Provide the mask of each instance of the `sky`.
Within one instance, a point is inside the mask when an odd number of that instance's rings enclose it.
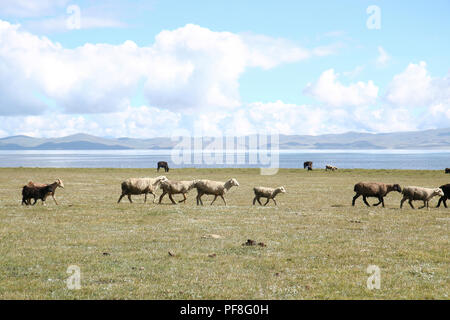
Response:
[[[23,135],[38,137],[59,137],[82,132],[99,136],[145,138],[180,135],[236,136],[257,133],[302,134],[314,135],[352,131],[377,133],[384,132],[411,131],[450,127],[450,2],[446,0],[425,1],[341,0],[294,1],[216,0],[165,1],[79,0],[0,0],[0,137]]]

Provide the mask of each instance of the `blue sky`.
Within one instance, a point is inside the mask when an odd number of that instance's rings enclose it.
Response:
[[[351,131],[384,132],[450,127],[450,78],[449,74],[450,30],[450,1],[252,1],[184,1],[56,0],[18,1],[0,0],[0,121],[0,136],[23,134],[38,136],[59,136],[80,132],[106,136],[128,136],[139,137],[168,136],[181,132],[222,135],[255,133],[275,130],[283,134],[319,134]],[[367,22],[373,14],[366,9],[375,5],[380,12],[379,29],[368,29]],[[69,6],[75,6],[79,11],[79,27],[68,29],[67,20],[75,17]]]

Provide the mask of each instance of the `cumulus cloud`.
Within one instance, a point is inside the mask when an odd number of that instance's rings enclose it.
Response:
[[[339,74],[335,74],[334,69],[330,69],[323,72],[315,83],[309,83],[303,92],[308,95],[310,95],[322,103],[332,107],[359,106],[364,106],[369,105],[375,102],[378,96],[379,89],[373,82],[373,81],[353,83],[347,86],[338,81]]]
[[[448,106],[450,105],[450,74],[443,78],[432,78],[426,67],[426,63],[423,61],[417,64],[411,63],[407,67],[402,73],[395,75],[388,87],[385,98],[391,104],[395,106],[402,106],[407,108],[416,107],[428,107],[442,104]]]
[[[175,30],[165,30],[158,34],[153,45],[145,47],[140,47],[130,40],[120,45],[96,44],[88,44],[72,49],[68,49],[44,37],[39,37],[21,30],[19,26],[0,20],[0,59],[9,78],[18,79],[18,89],[8,94],[13,98],[21,87],[28,87],[52,100],[67,113],[102,113],[118,111],[125,107],[137,89],[139,82],[144,81],[144,92],[149,104],[159,108],[178,110],[187,110],[218,107],[234,108],[240,105],[238,77],[249,67],[272,68],[280,64],[302,60],[310,56],[307,50],[296,46],[286,41],[262,36],[239,35],[228,32],[216,32],[192,24]],[[4,91],[8,89],[4,81],[0,86],[0,90]],[[17,107],[17,112],[28,112]],[[39,105],[33,106],[39,111]]]

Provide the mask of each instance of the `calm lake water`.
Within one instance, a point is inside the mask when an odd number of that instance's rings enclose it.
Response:
[[[235,154],[231,153],[213,156],[201,152],[189,154],[184,154],[184,159],[178,154],[173,155],[171,150],[51,150],[7,151],[3,149],[0,153],[0,167],[48,167],[63,168],[67,167],[86,168],[155,168],[158,161],[167,161],[171,168],[193,167],[198,168],[210,168],[269,167],[271,163],[276,166],[278,162],[280,168],[303,168],[303,161],[314,161],[313,168],[324,168],[326,164],[331,164],[341,168],[387,169],[412,169],[441,170],[450,166],[450,150],[300,150],[280,150],[278,155],[265,152],[256,152],[248,151]]]

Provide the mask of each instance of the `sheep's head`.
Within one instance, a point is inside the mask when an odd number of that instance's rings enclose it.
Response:
[[[402,191],[401,186],[398,184],[394,184],[393,189],[393,190],[401,193]]]
[[[434,189],[434,194],[440,196],[444,196],[444,193],[442,189],[438,188]]]
[[[56,181],[54,182],[56,182],[58,187],[64,188],[64,185],[62,180],[60,179],[56,179]]]
[[[229,180],[230,185],[233,186],[239,186],[239,185],[238,181],[234,178],[233,178]]]
[[[168,178],[165,176],[160,176],[156,178],[156,181],[159,182],[164,182],[168,181]]]
[[[192,189],[192,188],[196,187],[197,184],[199,180],[198,179],[194,179],[194,181],[193,179],[190,185],[189,184],[188,190]]]
[[[278,188],[276,189],[278,189],[280,193],[286,193],[286,189],[282,186]]]

